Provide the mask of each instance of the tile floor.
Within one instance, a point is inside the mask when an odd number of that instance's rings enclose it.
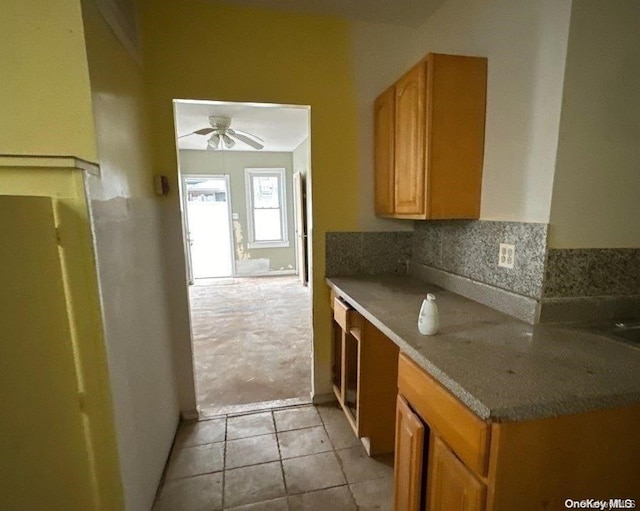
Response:
[[[328,404],[266,411],[237,416],[225,416],[204,421],[181,424],[158,497],[152,511],[211,511],[215,510],[294,511],[309,511],[392,510],[393,456],[369,458],[337,405]]]

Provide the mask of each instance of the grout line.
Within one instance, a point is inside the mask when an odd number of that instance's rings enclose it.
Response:
[[[227,416],[224,416],[224,433],[223,438],[224,442],[223,451],[223,464],[222,477],[221,500],[221,507],[224,511],[225,507],[225,489],[226,475],[227,453],[227,429],[228,420]]]
[[[288,509],[288,498],[289,492],[287,482],[285,475],[283,461],[282,454],[280,446],[280,440],[278,435],[277,428],[275,433],[278,452],[279,458],[279,463],[281,470],[282,479],[285,492],[285,496],[287,507]],[[274,430],[275,428],[275,417],[272,410],[272,418],[274,422]]]

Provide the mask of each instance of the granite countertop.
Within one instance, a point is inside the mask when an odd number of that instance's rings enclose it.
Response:
[[[334,277],[327,279],[328,284],[353,307],[399,346],[406,354],[456,396],[481,418],[504,422],[543,418],[640,403],[640,350],[595,333],[577,330],[568,326],[543,324],[530,325],[483,305],[428,283],[409,277]],[[420,335],[417,329],[417,320],[422,300],[428,292],[436,294],[440,317],[440,331],[436,336],[428,337]]]

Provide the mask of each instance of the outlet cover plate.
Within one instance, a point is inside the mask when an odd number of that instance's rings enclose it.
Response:
[[[499,245],[499,253],[498,266],[510,269],[514,269],[515,253],[515,245],[511,244],[501,243]]]

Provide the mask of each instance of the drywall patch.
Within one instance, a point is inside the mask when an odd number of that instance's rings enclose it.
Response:
[[[236,263],[236,273],[240,276],[249,276],[264,275],[269,273],[270,261],[268,258],[260,258],[258,259],[248,259],[238,260]]]
[[[234,220],[233,222],[234,240],[236,259],[237,263],[238,262],[249,259],[251,255],[246,251],[246,246],[243,242],[243,235],[242,224],[238,220]]]

